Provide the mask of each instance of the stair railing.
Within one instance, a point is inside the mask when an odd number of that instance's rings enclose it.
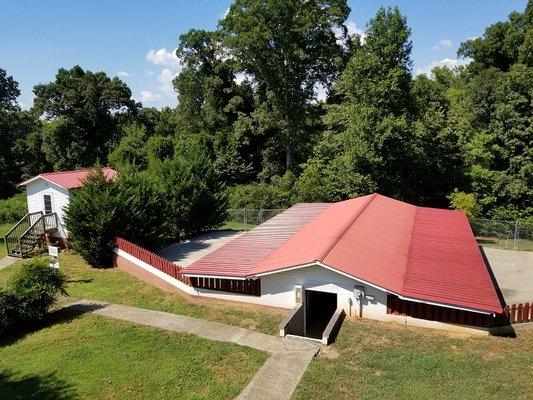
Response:
[[[55,229],[54,225],[56,220],[56,213],[42,215],[37,219],[33,223],[19,238],[19,245],[21,257],[23,257],[33,250],[43,239],[46,232],[51,229]],[[50,221],[47,227],[47,220]]]
[[[4,240],[6,247],[8,255],[12,255],[17,248],[20,252],[20,238],[22,234],[42,216],[42,212],[34,212],[27,214],[12,227],[4,236]]]
[[[45,231],[48,231],[58,229],[59,224],[58,223],[58,218],[56,213],[51,213],[49,214],[45,214],[43,217],[44,227]]]

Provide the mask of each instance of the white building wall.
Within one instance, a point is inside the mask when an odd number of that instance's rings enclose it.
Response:
[[[295,296],[294,291],[295,285],[302,285],[305,290],[313,290],[333,293],[337,294],[338,306],[343,308],[347,315],[360,316],[360,307],[362,307],[362,317],[377,318],[385,317],[387,313],[387,294],[383,291],[318,265],[314,265],[263,276],[261,278],[261,292],[260,303],[266,305],[285,308],[293,308],[295,304]],[[355,297],[354,290],[355,285],[365,287],[365,294],[373,296],[374,300],[363,300],[361,305]]]
[[[36,179],[38,180],[28,183],[26,186],[28,209],[29,213],[36,212],[44,212],[44,195],[47,194],[51,196],[52,204],[52,211],[56,213],[58,217],[59,227],[58,231],[53,234],[53,236],[67,238],[67,232],[64,220],[64,211],[69,202],[71,194],[69,190],[60,187],[42,179]]]

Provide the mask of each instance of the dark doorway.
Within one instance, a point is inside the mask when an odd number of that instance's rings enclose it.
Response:
[[[322,339],[323,332],[337,308],[337,294],[325,292],[306,290],[306,332],[305,336],[317,339]]]

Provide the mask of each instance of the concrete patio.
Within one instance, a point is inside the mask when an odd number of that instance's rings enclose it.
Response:
[[[516,304],[529,302],[533,302],[533,252],[496,249],[495,248],[483,247],[482,249],[493,273],[504,298],[506,304]]]
[[[169,260],[178,264],[183,267],[185,267],[200,259],[244,233],[228,230],[224,230],[220,231],[214,231],[203,233],[194,237],[181,242],[177,242],[162,248],[156,251],[157,254]]]

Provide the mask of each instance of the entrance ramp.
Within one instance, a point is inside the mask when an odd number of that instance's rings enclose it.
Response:
[[[321,340],[323,344],[328,345],[332,343],[336,337],[342,323],[346,315],[342,308],[338,308],[332,316],[322,334],[322,340]]]
[[[287,335],[301,336],[305,336],[305,314],[303,304],[297,304],[291,311],[283,320],[280,325],[280,336],[284,337]]]
[[[331,344],[334,340],[346,315],[342,308],[338,308],[333,314],[326,325],[321,334],[317,337],[315,332],[310,335],[306,334],[305,323],[306,315],[302,304],[297,304],[280,324],[280,336],[284,337],[288,335],[306,338],[312,338],[313,340],[317,340],[326,345]]]

